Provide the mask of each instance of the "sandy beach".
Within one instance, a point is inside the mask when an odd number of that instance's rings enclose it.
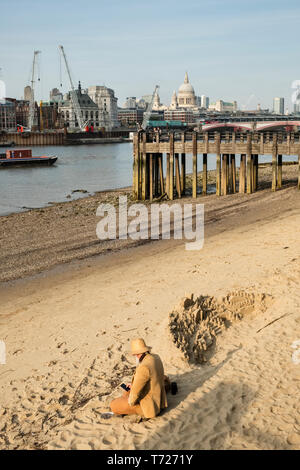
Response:
[[[98,243],[95,232],[96,224],[95,209],[101,201],[117,201],[119,194],[130,194],[128,190],[107,193],[47,208],[0,218],[1,242],[0,339],[6,342],[7,365],[0,365],[0,449],[300,449],[300,368],[293,344],[300,339],[300,228],[300,194],[295,185],[297,175],[296,166],[284,168],[284,188],[274,193],[270,189],[270,169],[267,169],[259,191],[250,195],[236,194],[219,198],[213,195],[198,198],[197,202],[205,204],[205,242],[202,251],[185,251],[182,240],[167,240],[140,243],[132,241]],[[120,383],[129,381],[135,366],[129,352],[130,339],[142,336],[163,359],[166,373],[178,383],[179,392],[176,396],[168,395],[169,407],[155,419],[143,420],[133,417],[102,419],[101,412],[109,410],[109,402],[120,394]]]

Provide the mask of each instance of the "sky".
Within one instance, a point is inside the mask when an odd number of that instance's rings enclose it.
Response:
[[[49,90],[56,87],[65,92],[70,89],[68,78],[62,63],[62,81],[60,75],[59,43],[64,46],[71,69],[74,83],[81,81],[83,88],[93,85],[105,85],[115,90],[119,106],[123,105],[127,96],[140,97],[145,94],[152,94],[155,84],[159,85],[161,102],[169,104],[173,93],[183,82],[186,70],[197,96],[203,95],[209,96],[211,102],[220,99],[227,101],[236,100],[240,109],[255,109],[259,102],[263,108],[272,108],[274,96],[285,96],[286,106],[291,108],[292,82],[300,78],[298,35],[300,23],[300,0],[151,0],[115,0],[91,2],[72,0],[16,0],[12,2],[0,0],[0,77],[6,84],[6,94],[10,97],[23,98],[24,86],[29,84],[34,50],[40,50],[40,79],[36,87],[36,99],[49,100]]]

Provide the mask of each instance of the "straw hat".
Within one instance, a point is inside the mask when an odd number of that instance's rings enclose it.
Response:
[[[146,352],[150,352],[150,351],[152,348],[146,345],[143,339],[142,338],[138,338],[131,341],[131,354],[133,355],[142,354]]]

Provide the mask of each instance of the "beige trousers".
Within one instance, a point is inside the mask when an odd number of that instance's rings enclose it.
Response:
[[[129,391],[124,391],[123,396],[116,399],[111,402],[110,406],[111,410],[114,414],[123,415],[130,415],[135,414],[143,416],[143,414],[140,405],[138,405],[130,406],[128,402]]]

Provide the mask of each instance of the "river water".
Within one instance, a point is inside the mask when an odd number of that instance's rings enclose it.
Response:
[[[101,144],[70,146],[46,146],[42,147],[36,146],[32,147],[33,156],[44,155],[58,155],[58,160],[52,167],[30,167],[0,168],[0,215],[22,211],[27,209],[47,206],[51,202],[62,202],[89,195],[87,193],[71,193],[81,188],[91,194],[97,191],[119,188],[132,185],[132,143],[122,143],[120,144]],[[1,147],[0,151],[4,153],[5,149]],[[66,197],[71,194],[71,198]]]
[[[36,146],[32,148],[33,156],[44,155],[57,155],[59,160],[51,167],[30,167],[0,168],[0,216],[29,209],[48,206],[50,202],[61,202],[83,197],[98,191],[121,188],[132,185],[132,143],[127,142],[118,144],[101,144],[70,146],[48,146],[40,147]],[[208,155],[208,170],[217,168],[215,155]],[[192,158],[187,158],[187,172],[192,172]],[[271,157],[261,157],[259,162],[270,161]],[[201,158],[199,158],[198,171],[202,170]],[[89,193],[73,192],[80,189]],[[6,149],[1,147],[0,152],[4,153]],[[237,157],[237,166],[239,166],[239,158]]]

